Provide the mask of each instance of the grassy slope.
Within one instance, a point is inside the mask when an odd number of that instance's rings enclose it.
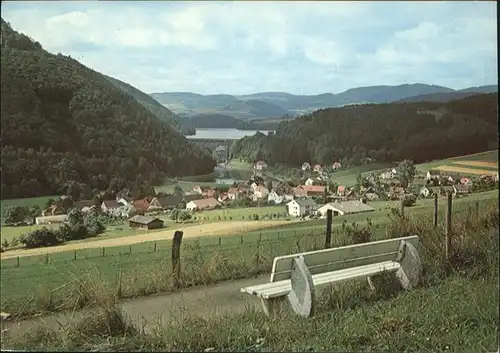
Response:
[[[454,235],[461,241],[454,244],[455,256],[448,263],[443,257],[442,242],[443,234],[441,230],[434,230],[418,219],[411,218],[405,229],[411,233],[422,232],[420,252],[424,269],[419,287],[407,292],[400,290],[389,277],[373,278],[378,285],[375,293],[367,290],[366,281],[350,281],[319,292],[317,314],[314,318],[306,320],[286,312],[271,318],[265,317],[260,311],[248,310],[242,315],[231,315],[207,320],[194,317],[173,320],[146,336],[140,329],[127,326],[127,321],[112,304],[102,304],[98,311],[89,311],[80,324],[72,322],[60,330],[43,325],[18,337],[15,332],[2,340],[6,347],[27,349],[50,350],[55,348],[71,350],[148,351],[243,351],[266,352],[273,351],[410,352],[494,352],[498,346],[498,240],[488,237],[490,225],[498,227],[498,204],[494,209],[484,210],[478,216],[471,214],[455,217]],[[397,221],[392,226],[402,224]]]
[[[16,259],[3,260],[1,271],[1,311],[18,312],[23,310],[31,312],[47,306],[45,296],[47,291],[57,288],[86,273],[98,273],[100,278],[115,287],[121,272],[122,274],[122,290],[125,297],[172,291],[165,268],[171,268],[169,262],[171,241],[156,242],[156,252],[154,252],[155,243],[150,242],[124,247],[106,248],[104,258],[101,249],[78,250],[76,262],[73,252],[50,254],[49,264],[45,264],[45,256],[35,256],[20,259],[20,268],[16,264]],[[231,237],[209,237],[183,241],[182,258],[185,275],[192,283],[204,283],[217,280],[243,278],[258,273],[267,272],[271,265],[273,257],[298,251],[297,244],[304,250],[311,246],[324,243],[324,234],[325,220],[300,223],[269,229]],[[388,221],[386,209],[381,209],[376,212],[339,217],[334,219],[334,243],[343,240],[340,228],[342,222],[365,224],[368,217],[377,227],[376,237],[385,237],[385,225]],[[454,212],[461,212],[474,206],[476,200],[481,200],[480,206],[483,211],[489,205],[498,205],[498,191],[472,195],[467,198],[457,199],[454,203]],[[426,200],[405,212],[408,214],[431,214],[431,200]],[[213,263],[222,256],[228,259],[230,269],[220,269]],[[54,300],[66,299],[69,294],[64,291],[55,291]],[[440,220],[443,220],[444,202],[441,201]],[[212,275],[206,278],[201,278],[206,271]],[[255,262],[258,248],[259,262]],[[386,203],[377,203],[380,208]]]

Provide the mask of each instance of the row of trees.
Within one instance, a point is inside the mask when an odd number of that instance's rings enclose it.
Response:
[[[335,161],[340,161],[342,165],[359,165],[367,157],[380,162],[389,162],[406,159],[410,159],[418,163],[497,148],[497,107],[498,93],[473,96],[446,103],[410,103],[374,104],[323,109],[294,120],[280,123],[275,134],[265,135],[261,133],[235,141],[231,148],[231,154],[235,157],[251,162],[262,159],[271,164],[284,164],[292,166],[299,166],[305,161],[323,164],[331,164]]]
[[[72,58],[48,53],[37,43],[28,46],[25,36],[14,31],[6,22],[2,20],[1,85],[1,159],[2,177],[1,190],[3,198],[31,197],[57,193],[70,181],[85,184],[88,189],[107,190],[114,179],[121,178],[130,183],[145,182],[152,184],[159,184],[168,176],[208,174],[214,170],[215,162],[210,154],[191,143],[126,92],[113,84],[104,76],[87,68]]]
[[[67,241],[84,239],[96,236],[104,232],[106,228],[104,224],[99,218],[98,212],[91,212],[84,214],[80,211],[76,209],[72,209],[68,214],[67,222],[63,224],[57,229],[53,229],[45,227],[21,235],[19,242],[23,244],[25,248],[33,248],[51,246],[63,243]]]

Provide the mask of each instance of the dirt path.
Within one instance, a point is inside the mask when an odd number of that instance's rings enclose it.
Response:
[[[240,288],[263,283],[269,280],[269,274],[254,278],[220,283],[212,286],[192,288],[181,292],[128,300],[119,303],[122,309],[132,322],[144,328],[146,332],[150,332],[158,325],[167,324],[173,320],[182,318],[187,316],[208,318],[229,313],[242,313],[247,307],[253,307],[261,309],[261,304],[257,297],[240,293]],[[2,322],[2,330],[7,329],[6,333],[25,331],[40,323],[55,327],[72,317],[71,313],[49,315],[15,322],[7,321]],[[73,319],[81,318],[82,313],[75,313]]]
[[[8,251],[1,254],[0,259],[7,259],[11,258],[41,255],[48,253],[62,252],[90,248],[94,248],[124,246],[150,241],[172,240],[175,230],[167,230],[165,231],[158,231],[137,235],[98,240],[81,243],[76,243],[50,247],[46,247],[26,250],[22,249]],[[270,221],[235,221],[212,223],[175,229],[184,231],[184,238],[188,238],[204,236],[228,236],[271,227],[288,223],[292,221],[278,220]]]

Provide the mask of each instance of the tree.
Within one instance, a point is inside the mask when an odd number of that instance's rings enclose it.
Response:
[[[179,197],[183,197],[184,193],[182,189],[182,188],[177,185],[176,184],[174,188],[173,192],[174,190],[174,195],[178,196]]]
[[[361,188],[363,185],[363,178],[361,173],[358,173],[356,177],[356,181],[355,188],[357,192],[360,192]]]
[[[409,184],[413,182],[415,174],[416,174],[416,168],[413,161],[405,159],[406,160],[404,160],[398,164],[397,171],[398,180],[399,180],[403,187],[407,188]]]
[[[5,224],[9,225],[21,222],[23,222],[28,215],[29,215],[29,211],[28,208],[20,206],[13,206],[15,207],[10,207],[6,209],[5,214]]]
[[[175,221],[176,223],[179,217],[179,212],[180,210],[176,208],[174,209],[172,209],[170,215],[171,220]]]
[[[273,188],[273,183],[271,179],[268,179],[267,182],[266,187],[270,192]]]

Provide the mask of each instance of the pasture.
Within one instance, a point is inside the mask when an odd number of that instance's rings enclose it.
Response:
[[[471,169],[477,169],[490,170],[488,169],[498,170],[498,150],[494,150],[485,152],[462,156],[454,157],[442,160],[438,160],[416,165],[416,169],[424,173],[431,169],[442,166],[451,167],[461,167],[465,169],[467,167]],[[468,169],[463,172],[466,173],[470,171]],[[468,174],[476,175],[472,173]]]
[[[171,239],[154,239],[154,232],[134,241],[125,242],[125,237],[121,246],[78,249],[89,244],[74,244],[71,251],[63,251],[46,255],[48,249],[41,249],[37,256],[4,259],[10,251],[3,254],[1,264],[1,310],[14,313],[30,313],[42,310],[53,310],[57,307],[67,308],[70,302],[78,299],[74,291],[82,276],[97,278],[113,288],[120,285],[120,297],[133,297],[174,290],[170,278],[170,259]],[[184,286],[189,286],[247,277],[268,271],[275,256],[321,247],[324,242],[325,219],[305,222],[289,222],[273,228],[231,232],[231,229],[219,229],[219,233],[200,237],[185,228],[185,240],[182,245],[181,256]],[[391,221],[387,210],[381,207],[374,212],[334,217],[333,244],[341,244],[347,239],[342,224],[350,225],[354,222],[361,227],[373,225],[375,238],[387,237],[387,226]],[[492,207],[498,208],[497,190],[454,200],[453,209],[456,214],[474,212],[478,200],[481,214]],[[406,209],[405,214],[417,219],[426,219],[432,212],[432,200],[419,200],[416,206]],[[444,202],[440,201],[439,222],[443,225]],[[213,224],[220,228],[229,221]],[[260,222],[245,222],[251,224]]]

